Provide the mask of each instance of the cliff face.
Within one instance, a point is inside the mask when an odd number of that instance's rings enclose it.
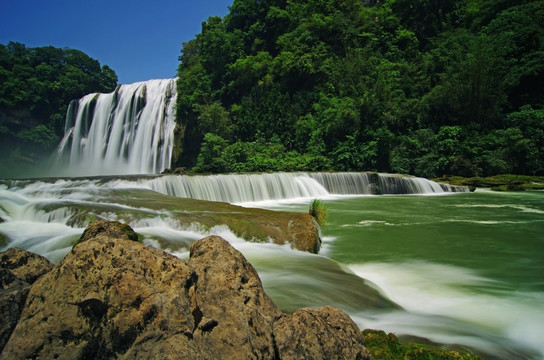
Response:
[[[80,241],[62,261],[36,280],[31,287],[7,268],[1,269],[16,287],[29,287],[28,295],[20,294],[26,301],[16,327],[0,355],[0,359],[39,358],[92,359],[303,359],[371,359],[364,345],[361,332],[346,314],[335,308],[300,309],[292,314],[282,313],[265,293],[256,270],[243,256],[221,237],[209,236],[192,244],[189,261],[185,261],[132,240],[133,234],[117,222],[96,221],[87,228]],[[1,295],[9,290],[2,281]],[[6,303],[0,303],[3,310]]]

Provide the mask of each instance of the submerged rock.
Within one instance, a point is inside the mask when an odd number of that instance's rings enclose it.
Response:
[[[131,188],[102,191],[98,190],[96,196],[102,200],[96,203],[73,203],[67,204],[59,202],[40,209],[46,212],[61,211],[74,214],[67,220],[66,224],[73,227],[84,227],[93,219],[110,217],[115,213],[115,218],[126,223],[149,216],[149,210],[167,214],[170,220],[176,222],[181,229],[191,229],[196,228],[203,233],[219,226],[225,226],[238,237],[250,242],[270,242],[282,245],[290,244],[292,248],[313,253],[318,253],[321,245],[320,232],[319,226],[309,214],[303,214],[237,206],[229,203],[200,200],[163,195],[155,191],[138,189],[136,195]],[[162,248],[168,248],[174,251],[181,249],[188,250],[189,246],[183,242],[157,238],[152,239],[161,242]],[[119,210],[119,204],[125,205],[127,209]]]
[[[370,359],[359,330],[345,313],[329,307],[301,310],[289,315],[282,313],[265,293],[257,272],[241,253],[220,237],[211,236],[195,242],[191,248],[190,259],[186,261],[128,239],[120,224],[100,220],[90,225],[82,239],[64,259],[49,272],[37,280],[31,288],[19,322],[2,353],[0,359],[38,358],[93,359],[291,359],[311,358],[320,359]]]

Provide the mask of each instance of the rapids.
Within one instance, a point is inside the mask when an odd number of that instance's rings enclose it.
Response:
[[[333,305],[346,311],[361,328],[378,328],[404,336],[419,336],[441,343],[462,345],[506,359],[541,359],[544,353],[539,336],[544,332],[544,286],[541,275],[544,271],[542,260],[544,193],[498,194],[489,192],[453,193],[451,188],[431,183],[424,179],[385,174],[277,173],[269,174],[195,176],[156,176],[106,177],[0,181],[0,234],[3,239],[0,250],[16,246],[42,254],[56,262],[62,260],[91,218],[103,218],[126,222],[144,237],[145,244],[163,249],[183,258],[188,257],[188,249],[194,241],[209,234],[222,235],[244,254],[258,270],[268,295],[286,312],[304,306]],[[188,196],[236,203],[245,206],[270,208],[284,211],[307,212],[310,200],[321,198],[329,208],[329,222],[322,228],[323,244],[320,255],[303,253],[284,246],[247,242],[237,237],[225,225],[206,230],[196,223],[187,227],[174,220],[170,200],[178,196]],[[372,286],[392,301],[392,305],[364,306],[365,286]],[[417,190],[407,194],[398,194],[399,188]],[[385,193],[388,188],[394,194],[376,195]]]

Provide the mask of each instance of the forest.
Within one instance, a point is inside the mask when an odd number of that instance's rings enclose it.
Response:
[[[506,173],[537,175],[544,173],[544,1],[506,0],[235,0],[225,18],[211,17],[203,22],[201,32],[182,46],[178,74],[178,121],[183,133],[183,144],[177,151],[177,164],[197,172],[324,171],[374,171],[403,173],[426,177],[447,175],[484,176]]]
[[[0,165],[0,175],[12,173],[20,165],[34,166],[39,159],[48,158],[58,144],[63,135],[67,108],[71,101],[92,92],[111,92],[117,87],[117,76],[111,68],[90,57],[82,51],[68,48],[62,49],[50,46],[31,48],[16,42],[10,42],[6,45],[0,44],[0,150],[2,154],[2,161]]]
[[[226,17],[211,17],[202,23],[201,33],[182,45],[177,84],[177,105],[178,139],[172,165],[200,173],[290,171],[374,171],[410,174],[425,177],[455,175],[468,177],[507,174],[544,175],[544,0],[234,0]],[[92,92],[112,92],[117,85],[117,76],[112,69],[78,50],[48,47],[30,48],[21,43],[11,42],[0,47],[0,148],[3,157],[0,174],[12,171],[12,164],[33,163],[38,156],[49,156],[63,135],[66,110],[70,102]]]

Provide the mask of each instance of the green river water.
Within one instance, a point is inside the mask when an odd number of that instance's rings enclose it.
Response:
[[[322,228],[323,244],[319,255],[296,251],[287,246],[247,242],[238,238],[223,225],[204,232],[197,227],[184,228],[174,221],[171,213],[160,209],[165,197],[150,190],[148,180],[99,180],[74,179],[49,182],[34,181],[0,185],[0,233],[5,239],[0,249],[15,246],[43,254],[55,262],[60,261],[83,231],[84,225],[69,225],[75,210],[86,209],[103,218],[125,221],[144,237],[144,244],[161,248],[187,259],[189,244],[208,234],[221,235],[245,255],[257,269],[268,294],[282,310],[291,311],[304,306],[333,305],[347,312],[360,328],[382,329],[400,336],[415,336],[443,344],[458,345],[502,359],[544,359],[544,192],[501,193],[482,190],[471,193],[447,193],[428,195],[373,195],[351,196],[332,195],[318,189],[329,211],[328,223]],[[241,203],[245,206],[307,213],[310,201],[316,196]],[[369,284],[391,302],[369,299]],[[154,206],[147,208],[137,201],[140,192]],[[229,178],[235,185],[238,178]]]
[[[544,351],[544,192],[503,193],[480,190],[474,193],[427,196],[404,195],[333,198],[326,200],[329,211],[328,224],[323,227],[324,245],[321,253],[342,264],[362,278],[370,280],[390,299],[407,311],[395,311],[375,316],[364,311],[347,310],[361,327],[380,328],[400,335],[408,334],[429,338],[438,342],[465,344],[503,358],[527,358],[542,359]],[[302,211],[302,206],[285,204],[279,208]]]

